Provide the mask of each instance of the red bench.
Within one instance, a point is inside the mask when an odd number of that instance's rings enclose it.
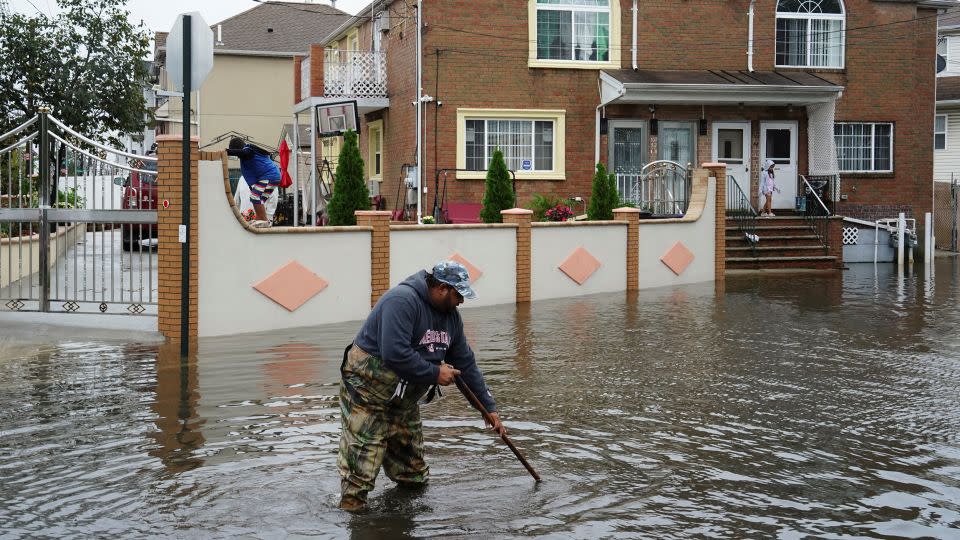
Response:
[[[478,203],[447,203],[443,211],[444,222],[451,224],[465,224],[482,223],[480,216],[483,204]]]

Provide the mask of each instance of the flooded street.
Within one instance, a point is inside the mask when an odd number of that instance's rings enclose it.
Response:
[[[30,344],[0,335],[0,536],[6,538],[69,537],[283,537],[362,538],[435,537],[660,538],[959,537],[960,524],[960,260],[938,258],[933,280],[915,274],[899,280],[892,266],[857,265],[837,276],[732,276],[717,294],[713,284],[553,301],[463,310],[466,330],[513,439],[545,480],[538,486],[451,386],[441,401],[423,408],[431,486],[419,494],[400,491],[381,473],[367,512],[353,516],[336,509],[340,482],[335,467],[339,430],[338,392],[340,355],[360,323],[204,340],[196,361],[181,365],[177,349],[141,343],[131,334]]]

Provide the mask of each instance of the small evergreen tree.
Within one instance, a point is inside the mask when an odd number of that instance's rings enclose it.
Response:
[[[333,194],[328,206],[329,221],[330,225],[356,225],[356,219],[354,212],[358,210],[367,210],[371,209],[369,193],[364,177],[364,164],[360,154],[357,134],[349,129],[344,135],[344,144],[341,150],[334,178],[334,185]]]
[[[592,193],[587,212],[589,220],[613,220],[613,210],[619,202],[619,195],[617,191],[615,177],[613,174],[607,174],[605,166],[599,162],[596,167],[596,172],[593,179],[592,189]]]
[[[501,210],[511,209],[514,205],[515,197],[511,180],[502,152],[498,148],[494,153],[486,175],[484,196],[482,201],[483,205],[480,216],[484,223],[497,223],[502,222]]]

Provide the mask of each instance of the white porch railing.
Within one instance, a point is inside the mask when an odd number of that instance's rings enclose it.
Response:
[[[386,54],[381,52],[353,51],[340,50],[337,54],[338,60],[324,62],[324,96],[335,97],[387,97]]]

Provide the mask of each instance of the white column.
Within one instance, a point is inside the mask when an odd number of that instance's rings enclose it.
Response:
[[[315,108],[311,106],[310,110],[311,124],[310,138],[311,140],[311,200],[310,202],[311,214],[309,222],[312,226],[316,226],[316,203],[317,181],[316,139],[317,129]]]
[[[933,243],[932,218],[932,213],[928,212],[925,215],[924,259],[924,264],[930,264],[934,247]]]
[[[898,247],[897,254],[897,261],[898,267],[902,270],[904,263],[904,252],[905,230],[905,213],[902,212],[898,214],[897,229]]]
[[[293,175],[294,179],[293,188],[294,207],[293,212],[293,227],[298,226],[299,216],[299,198],[300,180],[298,172],[299,150],[300,146],[299,138],[298,113],[294,113],[293,118],[293,147],[291,150],[293,161]]]

